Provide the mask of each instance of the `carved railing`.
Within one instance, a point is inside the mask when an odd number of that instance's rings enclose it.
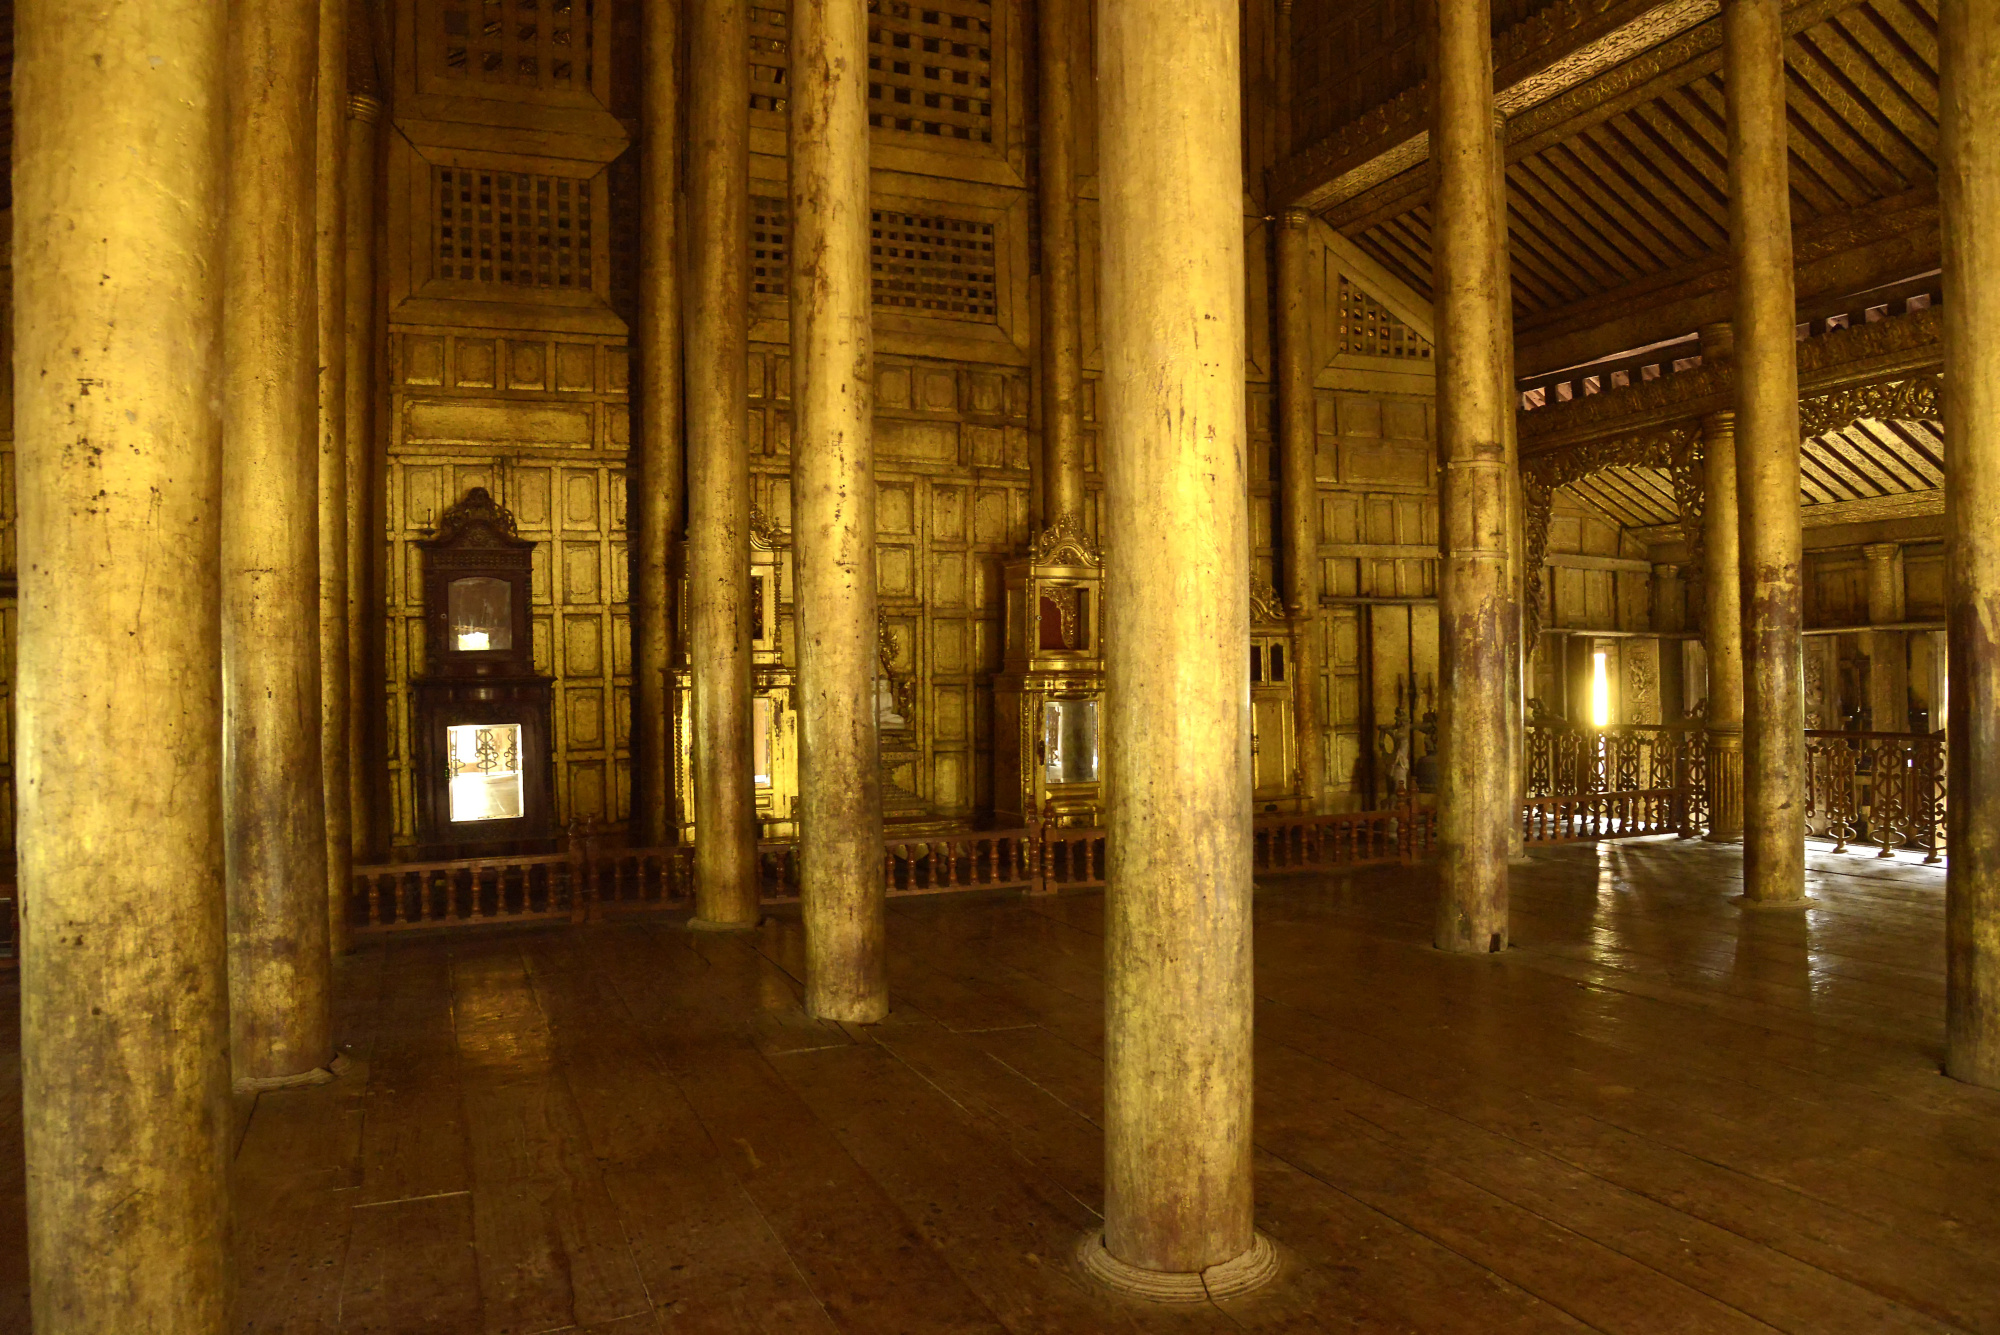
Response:
[[[1599,797],[1607,795],[1672,794],[1667,828],[1652,832],[1694,835],[1706,830],[1707,738],[1703,728],[1684,725],[1626,725],[1596,729],[1532,726],[1526,730],[1527,792],[1530,803],[1542,799]],[[1657,813],[1651,813],[1644,823],[1652,823]]]
[[[1807,826],[1809,834],[1833,840],[1837,853],[1857,844],[1878,847],[1878,856],[1889,857],[1899,848],[1923,851],[1927,863],[1939,862],[1944,854],[1946,799],[1946,752],[1944,734],[1923,734],[1816,730],[1806,733],[1807,787]]]
[[[1684,827],[1685,800],[1682,791],[1670,788],[1615,791],[1531,798],[1521,804],[1523,842],[1530,845],[1629,838],[1689,833]]]

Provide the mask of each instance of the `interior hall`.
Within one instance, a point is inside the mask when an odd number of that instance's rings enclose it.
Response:
[[[0,0],[0,1331],[39,1335],[1181,1335],[1198,1332],[2000,1335],[2000,4],[1992,0]]]

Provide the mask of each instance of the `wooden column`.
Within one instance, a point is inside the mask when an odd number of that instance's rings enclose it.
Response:
[[[1073,0],[1039,0],[1038,31],[1041,245],[1041,363],[1043,455],[1042,526],[1053,529],[1066,516],[1074,519],[1081,533],[1084,516],[1084,445],[1082,423],[1082,364],[1079,265],[1075,200],[1073,65],[1075,26]]]
[[[636,512],[635,633],[634,675],[636,832],[642,846],[662,847],[678,841],[674,777],[673,689],[675,597],[680,576],[679,549],[683,504],[681,244],[676,195],[679,178],[679,8],[668,0],[648,0],[642,5],[641,254],[639,325],[635,333],[639,359],[640,435],[637,476],[629,484]]]
[[[1438,811],[1441,892],[1435,936],[1438,948],[1464,953],[1500,952],[1508,941],[1507,854],[1515,787],[1508,732],[1509,618],[1517,604],[1509,594],[1509,437],[1513,413],[1498,141],[1495,136],[1489,4],[1484,0],[1438,6],[1433,143],[1435,177],[1434,286],[1437,313],[1442,556],[1439,582],[1440,724]]]
[[[1903,732],[1909,727],[1908,632],[1900,630],[1873,630],[1868,637],[1870,729],[1876,731]],[[1890,542],[1863,545],[1862,552],[1869,563],[1868,618],[1872,626],[1893,626],[1905,621],[1905,574],[1901,544]]]
[[[17,724],[19,881],[22,896],[21,1079],[32,1321],[40,1335],[170,1331],[218,1335],[228,1326],[228,1138],[230,1106],[222,867],[219,524],[220,234],[224,140],[224,7],[201,0],[106,6],[27,0],[15,9],[14,280],[19,569]]]
[[[320,0],[315,118],[316,159],[314,267],[317,305],[318,399],[318,532],[321,725],[319,732],[325,812],[328,937],[331,951],[342,954],[351,946],[346,904],[353,863],[353,840],[350,731],[351,685],[348,452],[346,447],[347,407],[345,213],[348,141],[348,0]]]
[[[1702,419],[1705,493],[1703,516],[1704,595],[1704,638],[1707,657],[1707,711],[1709,829],[1706,838],[1714,842],[1735,842],[1743,837],[1743,656],[1735,414],[1721,411]],[[1704,331],[1704,357],[1712,357],[1709,331]]]
[[[2000,280],[2000,46],[2000,14],[1987,0],[1943,0],[1938,35],[1942,57],[1940,187],[1943,215],[1945,424],[1952,458],[1947,490],[1949,697],[1947,913],[1947,1073],[1960,1080],[2000,1089]]]
[[[1315,374],[1310,345],[1310,215],[1300,210],[1287,210],[1279,221],[1277,236],[1279,442],[1282,474],[1282,507],[1286,588],[1296,635],[1293,674],[1294,717],[1303,795],[1311,812],[1323,811],[1327,781],[1326,741],[1319,710],[1322,624],[1319,616],[1322,580],[1319,547]]]
[[[858,1023],[879,1022],[888,1012],[882,805],[874,682],[878,671],[873,444],[868,92],[868,14],[866,0],[818,0],[792,10],[790,111],[791,325],[793,357],[793,491],[799,636],[801,901],[806,938],[806,1007],[814,1016]]]
[[[232,1049],[237,1081],[262,1087],[323,1078],[332,1053],[327,895],[326,810],[321,778],[321,725],[316,307],[314,269],[315,85],[320,0],[240,0],[230,7],[228,195],[224,258],[224,440],[221,557],[223,580],[224,797],[228,867]]]
[[[1108,864],[1106,960],[1106,1207],[1102,1239],[1086,1243],[1085,1265],[1103,1280],[1140,1294],[1226,1293],[1267,1276],[1272,1255],[1253,1230],[1251,1166],[1251,784],[1248,717],[1249,555],[1238,7],[1234,0],[1103,0],[1098,9],[1107,554],[1106,581]]]
[[[696,927],[738,928],[754,925],[758,917],[757,828],[754,803],[750,575],[751,487],[746,435],[748,331],[748,59],[747,8],[738,0],[693,0],[690,73],[689,256],[686,381],[689,659],[692,680]]]
[[[1723,17],[1729,153],[1731,251],[1734,265],[1737,458],[1744,665],[1743,792],[1744,902],[1754,906],[1794,906],[1804,903],[1805,770],[1803,728],[1800,455],[1782,0],[1726,0]]]
[[[385,728],[385,670],[380,639],[385,603],[380,593],[383,497],[375,434],[378,356],[376,235],[377,207],[378,125],[383,111],[375,69],[368,5],[356,5],[350,12],[348,39],[348,101],[344,240],[345,290],[344,294],[346,490],[350,501],[346,518],[349,673],[348,724],[351,844],[355,858],[386,854],[385,821],[377,818],[383,785],[373,781],[383,762],[377,739]]]

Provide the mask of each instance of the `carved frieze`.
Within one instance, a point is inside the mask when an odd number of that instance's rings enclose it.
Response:
[[[1085,531],[1080,518],[1073,514],[1064,514],[1037,535],[1032,558],[1038,564],[1101,567],[1103,563],[1101,552]]]

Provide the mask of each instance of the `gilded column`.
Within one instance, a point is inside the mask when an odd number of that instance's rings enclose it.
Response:
[[[748,47],[747,10],[740,0],[693,0],[690,50],[701,54],[690,70],[689,259],[686,380],[689,660],[692,677],[696,926],[732,928],[752,926],[758,916],[752,729],[750,562],[751,491],[747,440],[748,274]]]
[[[1232,0],[1105,0],[1098,6],[1105,444],[1108,868],[1106,955],[1106,1203],[1103,1233],[1083,1253],[1090,1272],[1131,1292],[1223,1295],[1268,1275],[1271,1252],[1254,1231],[1251,1168],[1252,1071],[1251,788],[1248,711],[1249,551],[1238,5]]]
[[[1942,58],[1940,182],[1944,277],[1944,416],[1953,458],[1946,493],[1947,617],[1949,643],[1947,933],[1947,1073],[1963,1081],[2000,1089],[2000,281],[2000,34],[2000,11],[1985,0],[1943,0],[1938,35]]]
[[[1321,626],[1316,404],[1310,342],[1310,216],[1302,210],[1287,210],[1279,221],[1277,236],[1278,340],[1278,397],[1286,590],[1296,636],[1296,658],[1293,668],[1294,717],[1303,795],[1311,812],[1323,811],[1327,781],[1326,741],[1320,716]]]
[[[377,752],[373,741],[384,710],[379,686],[385,674],[378,636],[383,614],[377,555],[383,530],[377,522],[382,491],[374,434],[378,347],[376,258],[378,127],[383,108],[377,89],[366,5],[350,11],[346,179],[343,193],[345,278],[343,336],[346,368],[344,429],[348,507],[343,528],[347,545],[348,765],[353,856],[364,859],[384,852],[376,806],[381,785],[371,782]]]
[[[345,219],[348,98],[347,0],[320,0],[316,97],[315,274],[317,308],[318,392],[318,491],[319,633],[321,711],[320,746],[325,808],[328,933],[331,951],[342,954],[351,946],[346,907],[352,868],[351,682],[348,459],[345,434],[347,409]]]
[[[1709,816],[1708,841],[1735,842],[1743,836],[1743,745],[1744,683],[1735,414],[1720,411],[1702,419],[1705,494],[1702,521],[1704,564],[1704,638],[1707,660],[1706,728],[1708,745],[1707,778]],[[1724,346],[1706,329],[1703,335],[1704,357],[1713,359]]]
[[[224,144],[224,6],[199,0],[105,6],[26,0],[15,9],[14,253],[20,573],[17,720],[19,882],[22,895],[21,1084],[33,1329],[45,1335],[105,1335],[168,1330],[218,1335],[228,1326],[228,1139],[230,1104],[222,867],[219,528],[220,231]]]
[[[1782,0],[1725,0],[1724,19],[1732,257],[1734,264],[1737,457],[1744,664],[1743,801],[1745,903],[1790,907],[1804,902],[1805,766],[1803,728],[1800,455]]]
[[[1053,528],[1066,516],[1083,523],[1084,485],[1079,259],[1074,191],[1073,0],[1040,0],[1038,18],[1041,247],[1041,360],[1043,455],[1043,526]]]
[[[1519,644],[1508,623],[1518,604],[1510,594],[1509,491],[1513,401],[1499,145],[1495,134],[1489,6],[1484,0],[1439,7],[1433,132],[1439,448],[1442,476],[1439,599],[1441,689],[1438,810],[1441,892],[1435,937],[1438,948],[1464,953],[1502,951],[1508,942],[1508,844],[1516,785],[1509,735],[1509,648]]]
[[[232,1047],[237,1081],[263,1086],[320,1078],[332,1055],[325,801],[321,780],[316,312],[314,271],[315,87],[319,0],[241,0],[230,9],[230,135],[224,256],[223,491],[221,530],[224,723],[224,797],[229,904]]]
[[[1868,635],[1870,729],[1875,731],[1904,732],[1909,724],[1908,631],[1877,628]],[[1867,605],[1870,626],[1881,627],[1896,626],[1905,620],[1905,577],[1902,547],[1896,542],[1863,545],[1862,551],[1870,566]]]
[[[650,0],[642,5],[641,254],[639,326],[635,332],[639,359],[640,445],[635,489],[637,544],[634,692],[637,837],[643,846],[662,847],[678,840],[674,768],[673,690],[675,594],[679,575],[678,545],[683,507],[680,238],[676,194],[679,177],[679,8],[666,0]]]
[[[875,491],[871,421],[872,365],[866,0],[815,0],[792,10],[790,111],[791,327],[794,375],[793,496],[799,638],[801,903],[806,942],[806,1007],[817,1017],[863,1023],[879,1022],[888,1012],[882,806],[874,691],[878,646],[875,588]]]

